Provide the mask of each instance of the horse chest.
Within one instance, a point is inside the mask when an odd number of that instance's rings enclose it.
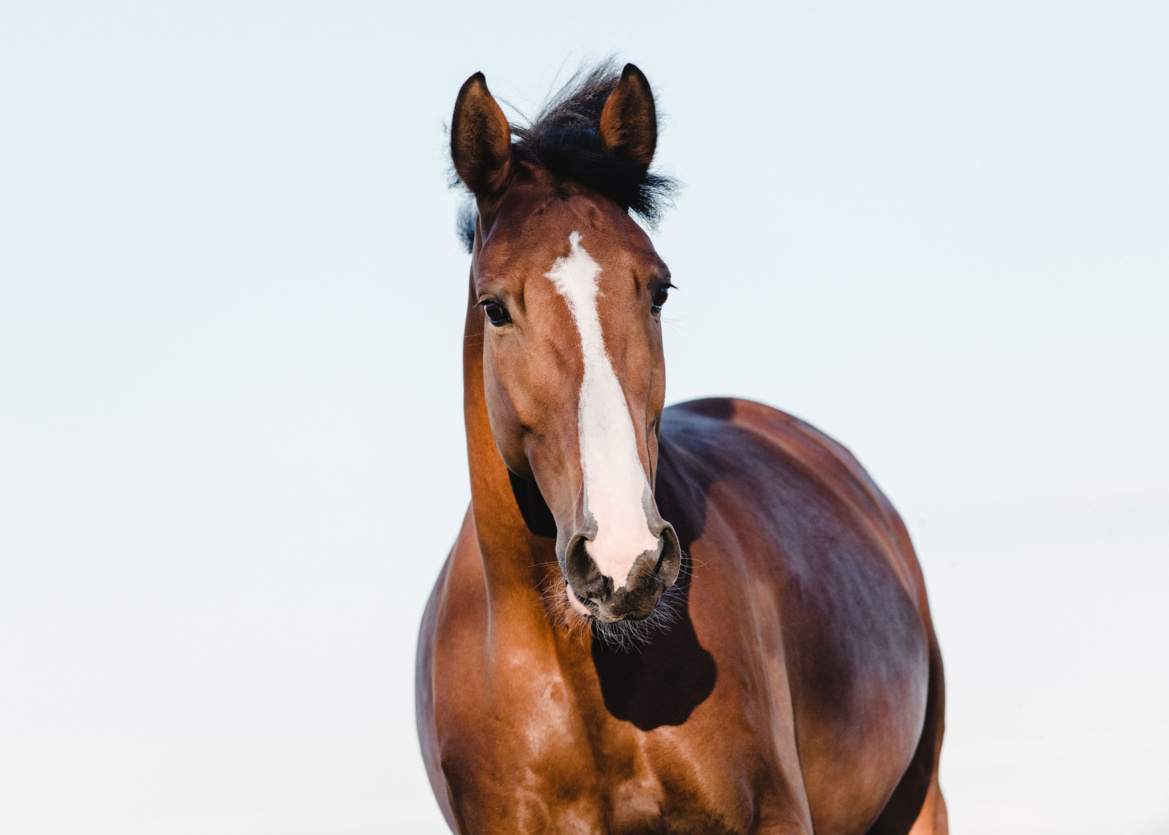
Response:
[[[461,757],[444,757],[446,775],[459,810],[460,831],[489,832],[733,833],[750,831],[753,805],[739,759],[722,750],[710,734],[700,741],[674,727],[645,732],[603,713],[603,708],[568,690],[561,679],[553,679],[525,694],[489,700],[500,712],[492,719],[485,714],[457,736],[466,742],[474,741],[475,751],[463,749]],[[737,819],[728,819],[728,810],[737,810]]]

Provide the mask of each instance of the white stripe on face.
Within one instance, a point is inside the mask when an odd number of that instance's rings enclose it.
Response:
[[[570,236],[570,255],[557,259],[546,274],[566,302],[580,334],[584,369],[578,408],[578,428],[586,514],[591,516],[598,529],[595,538],[584,546],[602,574],[612,579],[615,588],[622,588],[636,559],[646,551],[657,551],[659,538],[650,530],[645,508],[651,492],[637,452],[635,431],[622,389],[605,348],[597,306],[599,265],[580,244],[580,233],[574,231]]]

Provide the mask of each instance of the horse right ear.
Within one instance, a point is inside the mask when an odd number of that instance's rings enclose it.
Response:
[[[489,91],[483,73],[479,72],[468,78],[461,88],[455,105],[451,129],[451,152],[455,169],[461,181],[478,197],[487,197],[499,189],[507,179],[511,162],[511,136],[509,124],[502,110]]]

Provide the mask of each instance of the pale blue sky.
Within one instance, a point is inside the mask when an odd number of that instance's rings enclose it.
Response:
[[[1169,7],[1159,3],[750,3],[716,11],[710,4],[207,4],[6,2],[0,12],[0,708],[0,834],[10,835],[443,832],[417,753],[413,719],[413,649],[420,612],[467,503],[459,355],[468,262],[452,232],[459,195],[447,189],[444,125],[461,81],[481,69],[495,93],[528,113],[585,58],[616,54],[647,72],[667,119],[658,160],[686,185],[654,239],[680,287],[666,312],[669,400],[730,393],[779,405],[830,432],[856,453],[906,517],[925,567],[949,678],[949,729],[942,770],[955,835],[1169,834],[1169,613],[1169,396],[1165,382],[1169,345]]]

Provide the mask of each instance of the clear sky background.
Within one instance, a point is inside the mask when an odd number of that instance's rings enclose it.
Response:
[[[670,401],[727,393],[763,400],[807,419],[852,448],[903,513],[921,553],[948,672],[948,731],[942,775],[955,835],[1169,834],[1169,146],[1169,5],[1159,2],[658,3],[64,3],[0,2],[0,832],[4,835],[301,835],[444,831],[418,756],[413,714],[413,654],[420,612],[468,502],[461,406],[460,349],[468,261],[452,232],[460,194],[448,189],[444,126],[461,82],[479,69],[499,96],[528,114],[583,60],[615,53],[647,72],[667,119],[657,159],[686,185],[654,239],[680,287],[665,312]]]

